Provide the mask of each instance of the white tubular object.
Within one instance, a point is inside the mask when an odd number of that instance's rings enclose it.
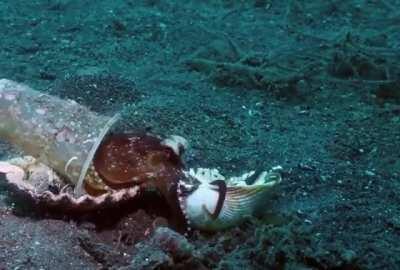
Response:
[[[118,120],[118,115],[111,117],[99,115],[85,107],[72,100],[66,100],[36,91],[25,85],[6,79],[0,79],[0,138],[9,142],[22,150],[26,154],[34,157],[67,178],[75,187],[75,192],[78,196],[82,191],[81,186],[91,161],[100,143],[111,127]]]

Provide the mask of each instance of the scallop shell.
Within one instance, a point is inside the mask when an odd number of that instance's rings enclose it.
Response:
[[[232,177],[228,179],[221,175],[217,169],[209,169],[201,168],[196,170],[192,169],[186,172],[187,179],[191,179],[191,181],[183,180],[178,183],[178,195],[181,209],[189,226],[202,230],[211,231],[223,230],[241,223],[253,215],[258,205],[266,199],[272,187],[281,182],[281,177],[278,171],[281,167],[277,167],[270,171],[252,171],[244,174],[238,177]]]
[[[57,209],[61,209],[65,212],[82,212],[102,209],[118,205],[135,198],[140,190],[138,186],[119,190],[110,190],[105,194],[98,196],[92,196],[87,194],[75,197],[73,191],[73,187],[68,184],[64,181],[51,169],[45,165],[36,161],[36,159],[30,156],[15,158],[4,162],[0,162],[0,173],[5,174],[5,179],[16,193],[30,200],[35,204],[48,208]]]

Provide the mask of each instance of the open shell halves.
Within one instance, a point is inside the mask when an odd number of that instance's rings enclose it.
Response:
[[[266,199],[271,188],[281,182],[281,177],[278,171],[279,167],[268,172],[264,171],[258,172],[252,171],[239,177],[234,177],[227,179],[223,176],[215,169],[207,169],[201,168],[197,170],[192,169],[186,172],[188,179],[193,179],[192,184],[181,180],[178,185],[178,195],[181,209],[185,216],[189,226],[202,230],[213,231],[225,229],[239,224],[253,215],[258,205]]]

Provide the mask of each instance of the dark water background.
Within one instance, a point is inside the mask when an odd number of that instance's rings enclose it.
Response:
[[[189,239],[198,253],[196,259],[174,262],[164,269],[277,269],[400,269],[400,0],[376,1],[357,0],[339,1],[278,1],[270,0],[229,1],[97,0],[2,1],[0,3],[0,77],[23,82],[38,90],[74,99],[104,114],[122,109],[127,130],[144,129],[160,135],[178,134],[188,139],[192,145],[185,158],[189,167],[216,167],[228,175],[236,175],[248,170],[282,165],[284,172],[284,183],[278,188],[272,212],[284,215],[285,221],[273,222],[267,218],[256,220],[232,230],[211,235],[196,234]],[[129,214],[134,229],[122,225],[99,232],[91,223],[77,224],[69,221],[42,218],[34,220],[9,213],[5,186],[3,195],[0,225],[0,269],[94,269],[101,267],[117,269],[128,263],[121,250],[135,257],[133,245],[143,239],[144,224],[151,224],[155,217],[141,211]],[[130,239],[115,247],[115,240],[120,232],[128,232]],[[2,143],[0,156],[5,156],[12,150]]]

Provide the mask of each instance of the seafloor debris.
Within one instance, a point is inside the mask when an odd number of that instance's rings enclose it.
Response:
[[[216,40],[205,47],[201,48],[190,57],[183,63],[191,70],[197,71],[207,75],[217,85],[223,87],[243,87],[251,89],[275,90],[279,92],[292,92],[296,90],[296,83],[309,75],[307,73],[314,72],[315,66],[313,65],[303,67],[301,70],[282,67],[279,63],[274,62],[261,55],[255,53],[245,54],[231,41]]]
[[[398,102],[398,92],[392,87],[398,84],[400,74],[397,63],[400,58],[400,54],[395,49],[382,49],[363,44],[374,44],[382,42],[380,36],[359,36],[349,30],[338,33],[335,39],[326,39],[312,36],[308,33],[295,33],[300,36],[307,36],[318,41],[317,45],[286,52],[281,52],[271,55],[264,53],[253,52],[243,53],[231,39],[217,39],[201,48],[184,60],[185,66],[190,70],[199,72],[207,76],[216,85],[220,87],[239,87],[247,89],[256,89],[267,90],[280,96],[289,97],[306,95],[310,90],[306,93],[299,88],[299,81],[308,83],[312,80],[322,82],[344,83],[348,82],[374,86],[374,92],[379,98]],[[298,1],[292,1],[292,7],[299,5]]]

